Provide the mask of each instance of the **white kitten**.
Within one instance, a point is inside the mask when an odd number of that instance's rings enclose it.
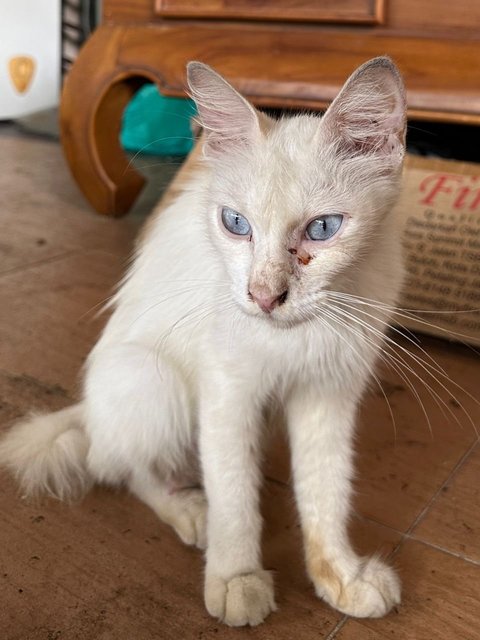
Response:
[[[405,100],[402,82],[394,65],[386,58],[376,58],[356,71],[323,117],[297,116],[276,121],[258,112],[212,69],[195,61],[188,66],[188,79],[205,133],[203,161],[196,162],[179,196],[152,221],[139,247],[135,261],[113,302],[114,312],[102,336],[89,357],[82,403],[63,411],[17,424],[2,441],[0,459],[14,471],[27,495],[43,491],[64,498],[83,491],[93,482],[124,484],[175,529],[184,542],[207,548],[205,599],[208,612],[231,625],[259,624],[275,607],[272,578],[262,567],[260,553],[259,456],[264,413],[273,398],[284,406],[291,443],[294,484],[303,531],[308,572],[319,596],[341,611],[356,616],[381,616],[400,600],[400,585],[393,571],[377,559],[360,558],[353,551],[346,532],[351,498],[352,442],[356,409],[372,373],[388,318],[372,309],[368,331],[348,314],[365,319],[343,295],[352,294],[394,305],[402,279],[399,236],[391,212],[399,187],[405,132]]]

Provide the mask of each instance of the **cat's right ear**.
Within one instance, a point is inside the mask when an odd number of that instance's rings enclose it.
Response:
[[[214,156],[250,145],[261,133],[261,114],[217,72],[207,65],[199,62],[194,61],[187,64],[187,78],[191,96],[196,104],[200,123],[205,132],[206,140],[204,149],[206,156]]]

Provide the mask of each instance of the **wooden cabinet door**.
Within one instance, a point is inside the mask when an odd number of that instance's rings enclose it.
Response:
[[[226,19],[271,20],[324,22],[382,24],[384,12],[384,0],[155,0],[156,14],[165,17],[186,17]]]

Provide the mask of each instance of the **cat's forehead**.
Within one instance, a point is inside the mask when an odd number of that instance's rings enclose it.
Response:
[[[320,118],[312,116],[296,116],[277,120],[272,126],[260,145],[259,152],[256,156],[252,173],[252,198],[275,204],[277,209],[283,205],[287,206],[291,210],[303,206],[313,192],[319,187],[322,180],[323,171],[319,156],[318,141],[318,133]]]
[[[220,170],[217,183],[221,199],[241,212],[256,218],[259,223],[269,228],[272,222],[276,227],[289,228],[296,224],[308,214],[310,210],[316,210],[323,198],[326,176],[319,152],[319,128],[321,120],[318,116],[303,115],[291,117],[286,117],[272,122],[260,141],[246,153],[241,153],[231,161],[227,159]]]
[[[313,136],[317,133],[321,120],[321,116],[301,114],[303,115],[291,115],[283,116],[278,119],[273,121],[266,137],[269,140],[286,148],[307,143],[311,143]]]
[[[295,116],[287,117],[271,122],[268,129],[246,158],[245,169],[250,171],[250,177],[253,178],[252,183],[257,183],[260,188],[262,181],[271,179],[279,181],[279,186],[287,183],[300,184],[307,180],[310,173],[318,170],[318,133],[320,118],[312,116]]]

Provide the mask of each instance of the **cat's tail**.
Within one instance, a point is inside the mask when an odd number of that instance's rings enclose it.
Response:
[[[77,404],[60,411],[44,415],[33,415],[16,423],[0,440],[0,465],[9,469],[16,478],[25,497],[37,497],[44,494],[63,500],[79,499],[92,485],[93,481],[86,464],[89,442],[84,426],[83,409],[82,404]]]

